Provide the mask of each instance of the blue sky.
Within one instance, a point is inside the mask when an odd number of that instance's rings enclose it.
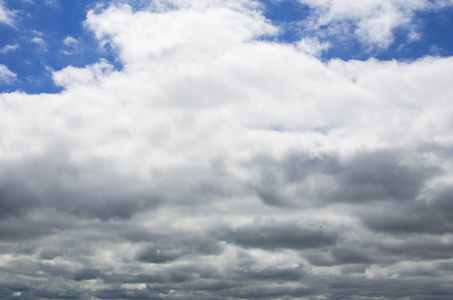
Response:
[[[51,70],[59,70],[70,65],[79,67],[97,62],[101,58],[105,58],[114,63],[115,59],[113,51],[109,51],[108,47],[101,47],[92,33],[85,29],[83,24],[88,10],[96,6],[96,2],[90,1],[37,1],[33,2],[23,1],[8,1],[3,4],[10,10],[15,12],[14,24],[1,24],[1,42],[3,49],[10,45],[18,48],[7,52],[1,55],[0,62],[18,75],[17,80],[12,84],[2,86],[3,91],[12,91],[18,89],[28,93],[56,92],[60,90],[53,82],[51,78]],[[73,42],[64,43],[66,38],[74,38]],[[38,43],[42,40],[42,44]]]
[[[119,0],[103,1],[67,0],[0,0],[0,299],[219,299],[328,300],[351,299],[450,300],[453,293],[453,196],[453,0],[190,0]]]
[[[60,70],[68,66],[79,67],[95,63],[102,57],[114,64],[117,69],[122,67],[113,48],[109,48],[109,44],[101,46],[92,33],[83,25],[88,10],[108,4],[89,0],[73,1],[24,1],[9,0],[3,2],[4,8],[12,12],[14,16],[11,24],[0,24],[0,45],[3,50],[0,56],[0,63],[17,75],[17,80],[0,83],[0,87],[3,92],[19,90],[29,93],[53,93],[61,91],[61,87],[56,86],[51,77],[52,70]],[[408,36],[408,29],[401,26],[393,28],[394,41],[386,48],[376,48],[362,43],[353,36],[340,36],[332,35],[321,37],[320,42],[330,42],[330,47],[321,53],[320,57],[325,60],[338,58],[344,60],[366,60],[372,57],[383,60],[414,60],[429,55],[445,57],[453,54],[453,40],[450,35],[453,30],[453,7],[448,7],[443,9],[424,11],[416,11],[411,22],[415,25],[419,37],[412,41]],[[313,12],[313,8],[306,4],[294,0],[282,1],[265,0],[260,2],[264,5],[260,9],[268,20],[281,28],[280,33],[267,39],[281,43],[294,43],[304,37],[317,36],[317,33],[306,29],[306,22]],[[329,28],[328,24],[316,29],[321,32]],[[354,27],[353,22],[345,21]]]

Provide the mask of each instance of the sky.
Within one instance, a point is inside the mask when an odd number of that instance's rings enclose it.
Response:
[[[0,0],[0,299],[172,299],[437,300],[450,299],[453,292],[453,84],[453,0],[191,0]]]

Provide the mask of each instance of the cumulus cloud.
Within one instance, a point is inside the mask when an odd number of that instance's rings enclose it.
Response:
[[[67,88],[76,85],[80,85],[93,84],[100,78],[113,71],[113,67],[106,59],[101,59],[101,61],[99,62],[84,68],[77,68],[69,66],[59,71],[53,73],[53,78],[56,84]]]
[[[17,92],[0,94],[0,281],[0,297],[126,299],[130,298],[239,299],[279,298],[336,299],[334,295],[363,299],[371,298],[448,299],[453,292],[450,281],[453,219],[451,212],[452,172],[452,58],[427,57],[413,62],[318,60],[313,52],[298,45],[280,44],[261,38],[274,35],[279,29],[265,19],[255,1],[158,1],[134,9],[123,2],[89,11],[85,24],[102,43],[112,43],[124,68],[116,71],[106,59],[81,68],[70,66],[53,73],[54,82],[65,89],[60,93],[32,95]],[[428,4],[422,1],[386,2],[381,7],[399,13],[416,9]],[[324,15],[337,18],[338,3],[330,1],[316,5]]]

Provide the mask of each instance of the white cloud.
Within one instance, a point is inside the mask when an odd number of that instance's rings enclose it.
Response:
[[[14,18],[14,12],[11,11],[6,8],[5,8],[3,0],[1,1],[0,2],[0,23],[4,23],[9,25],[13,25],[14,21],[13,16]]]
[[[112,72],[113,66],[105,60],[101,60],[100,62],[84,68],[77,68],[70,66],[63,69],[59,71],[53,73],[53,78],[56,84],[67,88],[73,86],[84,85],[88,85],[96,83],[99,79],[108,74]]]
[[[61,7],[61,4],[59,0],[44,0],[44,5],[48,6],[52,8],[57,8]]]
[[[416,11],[438,9],[443,7],[452,5],[452,1],[406,0],[408,1],[392,0],[366,0],[362,1],[342,0],[298,0],[316,11],[310,26],[312,29],[317,30],[324,25],[329,25],[330,35],[343,34],[345,29],[348,24],[352,25],[350,29],[363,44],[378,48],[385,49],[393,42],[394,36],[393,32],[396,28],[402,27],[409,31],[409,35],[415,36],[416,32],[413,23],[418,21],[414,19]]]
[[[63,44],[66,48],[65,50],[61,50],[62,53],[66,55],[70,55],[81,52],[80,51],[80,41],[71,36],[67,36],[64,40],[63,38]]]
[[[325,42],[326,43],[322,43],[316,38],[304,38],[296,43],[296,48],[304,52],[309,55],[315,56],[319,56],[322,52],[327,50],[330,46],[329,43]]]
[[[239,6],[243,1],[234,1],[226,6],[232,6],[236,9],[232,9],[218,5],[213,5],[218,2],[193,1],[193,3],[183,2],[183,9],[171,11],[165,14],[155,14],[151,12],[143,11],[133,15],[130,7],[126,6],[109,8],[101,16],[88,12],[87,23],[100,40],[111,39],[115,45],[119,46],[121,60],[130,65],[141,65],[146,62],[151,62],[153,57],[161,57],[166,53],[170,54],[181,45],[185,45],[186,51],[185,56],[194,59],[199,59],[208,55],[215,55],[224,51],[232,44],[238,44],[261,35],[276,33],[276,29],[267,23],[264,18],[257,11],[244,7]],[[187,29],[185,23],[192,25],[192,30]],[[212,24],[213,28],[207,28],[205,24]],[[181,22],[169,22],[174,18]],[[209,9],[209,14],[204,12]]]
[[[4,54],[11,51],[14,51],[20,48],[19,44],[15,44],[13,45],[7,45],[0,49],[0,53]]]
[[[31,43],[32,42],[38,45],[40,49],[40,50],[46,52],[47,50],[48,52],[46,43],[43,38],[39,37],[35,37],[31,39]]]
[[[8,84],[15,80],[17,76],[16,75],[16,74],[11,71],[4,65],[0,64],[0,82],[6,83]]]
[[[35,30],[32,30],[32,33],[37,36],[43,36],[43,32]]]
[[[70,36],[67,36],[63,41],[63,43],[64,45],[69,47],[75,45],[79,44],[79,41],[76,39]]]

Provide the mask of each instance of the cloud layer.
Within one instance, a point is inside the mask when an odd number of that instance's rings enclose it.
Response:
[[[265,38],[276,34],[279,29],[264,18],[257,2],[241,1],[157,1],[136,9],[122,3],[89,11],[85,24],[104,45],[111,44],[124,67],[117,71],[106,59],[84,68],[68,67],[53,73],[54,81],[65,89],[59,94],[28,95],[20,92],[0,94],[0,298],[187,299],[446,299],[453,293],[450,280],[453,263],[452,167],[453,58],[426,57],[413,62],[320,60],[295,45],[274,43]],[[305,2],[319,10],[326,22],[343,18],[336,2]],[[381,8],[401,12],[412,11],[428,4],[423,1],[385,1]],[[379,22],[382,10],[373,12],[375,1],[366,1],[367,20]],[[371,31],[362,35],[372,43],[387,43],[388,31],[376,42]],[[369,27],[359,19],[358,35]]]

